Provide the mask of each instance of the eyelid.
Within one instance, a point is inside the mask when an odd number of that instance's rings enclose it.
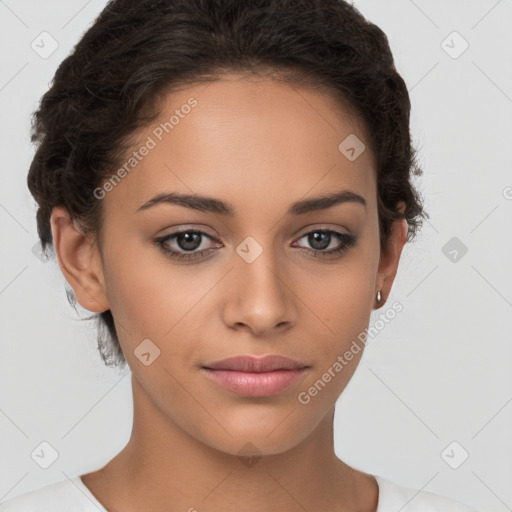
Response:
[[[213,245],[218,245],[220,244],[225,245],[219,241],[217,237],[207,232],[202,229],[194,228],[181,228],[166,234],[157,237],[157,239],[162,240],[174,240],[182,233],[194,233],[198,234],[203,238],[208,238]]]
[[[188,252],[180,250],[168,249],[163,246],[169,241],[167,240],[176,238],[180,233],[184,232],[195,233],[210,239],[218,247],[224,245],[208,233],[199,229],[191,228],[183,228],[168,234],[157,238],[153,240],[154,244],[169,257],[177,262],[188,262],[193,263],[207,260],[208,256],[203,257],[202,254],[213,254],[216,248],[211,248]],[[328,233],[338,239],[341,243],[340,247],[328,250],[318,250],[305,247],[298,247],[307,254],[319,259],[337,259],[343,256],[344,253],[356,246],[358,237],[350,233],[343,233],[334,229],[326,228],[311,227],[300,236],[294,239],[293,243],[315,232]]]
[[[183,232],[194,231],[203,233],[215,239],[216,235],[210,234],[209,230],[212,229],[205,225],[195,225],[179,224],[178,227],[174,226],[168,226],[162,230],[158,231],[163,233],[155,236],[162,237],[169,236]],[[169,230],[173,230],[167,233],[165,233]]]
[[[294,237],[292,241],[299,239],[313,231],[317,230],[334,232],[343,235],[353,235],[352,231],[345,226],[340,226],[330,227],[325,224],[319,223],[314,223],[295,231],[292,236]],[[221,243],[217,236],[208,232],[209,227],[202,225],[180,225],[179,228],[168,227],[164,229],[173,229],[173,231],[156,236],[160,239],[173,236],[183,232],[198,232],[203,235],[205,235],[214,241]],[[340,227],[346,230],[346,232],[340,231]],[[302,234],[298,235],[302,230]]]
[[[295,232],[294,237],[296,238],[300,238],[305,235],[310,233],[312,231],[329,231],[338,233],[342,235],[350,235],[355,234],[345,226],[341,226],[337,225],[335,226],[319,223],[315,223],[302,228]],[[302,234],[298,235],[296,234],[302,232]],[[341,229],[345,230],[347,231],[341,231]]]

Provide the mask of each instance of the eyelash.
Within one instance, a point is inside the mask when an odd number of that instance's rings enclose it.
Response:
[[[199,234],[213,240],[213,237],[202,231],[191,229],[179,231],[154,240],[154,244],[168,256],[179,261],[186,260],[197,260],[207,253],[211,253],[214,249],[207,249],[197,252],[181,253],[166,247],[166,243],[171,239],[176,238],[179,234],[190,233]],[[346,251],[350,248],[355,246],[357,240],[354,235],[346,234],[331,230],[325,229],[315,229],[302,235],[299,240],[313,233],[332,234],[335,238],[344,243],[338,248],[329,250],[329,251],[304,248],[300,249],[308,253],[313,253],[314,257],[321,258],[326,258],[333,257]]]

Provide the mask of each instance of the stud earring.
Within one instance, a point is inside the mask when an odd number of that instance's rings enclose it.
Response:
[[[380,302],[382,298],[382,295],[380,289],[377,293],[377,302]]]

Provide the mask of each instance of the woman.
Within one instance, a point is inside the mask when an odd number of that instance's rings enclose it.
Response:
[[[420,174],[409,134],[410,103],[405,84],[396,71],[385,34],[349,4],[338,0],[152,0],[115,0],[110,2],[59,69],[35,116],[32,137],[38,148],[29,172],[28,187],[38,203],[38,230],[43,248],[53,247],[62,271],[80,305],[98,315],[100,329],[99,348],[105,363],[130,366],[135,414],[132,435],[126,447],[102,468],[3,502],[0,510],[106,511],[261,511],[468,511],[465,506],[439,496],[400,487],[384,478],[353,469],[335,455],[333,445],[334,404],[349,382],[362,355],[361,338],[373,309],[382,308],[389,296],[404,244],[413,238],[426,215],[410,177]]]

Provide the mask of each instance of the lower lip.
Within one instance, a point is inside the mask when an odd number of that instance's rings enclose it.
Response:
[[[294,370],[278,370],[258,373],[229,370],[215,370],[207,368],[203,368],[206,375],[211,379],[219,384],[223,387],[241,396],[258,397],[270,396],[278,393],[284,390],[300,379],[306,368]]]

